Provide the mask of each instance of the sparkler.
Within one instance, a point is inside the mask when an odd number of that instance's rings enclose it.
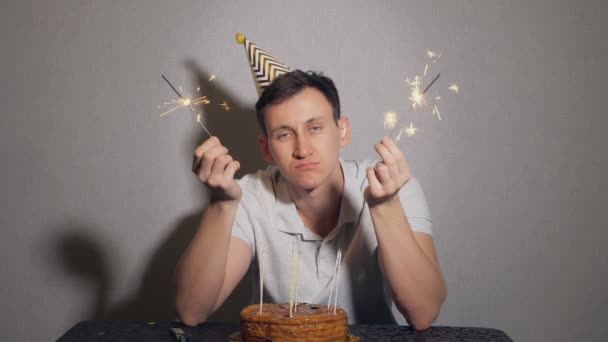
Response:
[[[392,112],[388,112],[384,114],[384,129],[392,132],[396,130],[399,123],[403,117],[413,111],[416,111],[428,105],[433,116],[437,115],[438,120],[442,120],[441,114],[438,105],[438,103],[441,97],[437,95],[433,97],[427,98],[427,93],[440,77],[441,73],[437,73],[435,77],[423,89],[422,85],[430,69],[430,65],[435,64],[442,55],[432,50],[426,50],[426,56],[429,60],[425,65],[421,76],[415,75],[412,80],[406,77],[406,82],[409,87],[409,96],[408,98],[409,104],[405,112],[400,113]],[[414,135],[420,130],[414,126],[413,122],[410,122],[409,126],[400,127],[397,131],[395,141],[399,141],[403,133],[406,133],[409,138]],[[447,89],[456,94],[460,93],[458,84],[452,84]]]
[[[210,102],[206,96],[202,96],[195,98],[185,97],[181,95],[180,91],[178,91],[164,75],[161,75],[165,81],[178,96],[178,99],[172,99],[171,102],[165,102],[164,105],[172,105],[175,106],[166,111],[160,114],[161,117],[165,116],[176,110],[186,107],[194,114],[196,115],[196,122],[202,126],[202,127],[209,136],[212,135],[202,122],[202,113],[196,113],[192,106],[203,104],[209,104]],[[198,87],[196,91],[200,91],[200,87]]]
[[[438,73],[428,85],[422,90],[420,90],[421,80],[420,76],[415,76],[413,81],[405,80],[410,85],[411,89],[409,100],[411,109],[414,110],[421,107],[425,104],[425,95],[431,87],[439,78],[440,74]],[[394,112],[389,112],[385,114],[384,127],[387,129],[393,130],[396,126],[397,122],[400,121],[399,115]],[[411,122],[409,127],[400,129],[400,130],[394,139],[396,141],[400,141],[402,133],[405,131],[408,137],[413,136],[419,130],[413,126]],[[433,114],[437,114],[440,120],[439,111],[436,104],[433,104]],[[425,74],[428,68],[428,63],[425,67]],[[439,96],[434,99],[439,99]]]

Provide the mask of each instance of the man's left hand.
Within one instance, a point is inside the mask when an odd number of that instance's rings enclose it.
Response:
[[[382,160],[375,164],[375,166],[367,168],[367,178],[369,184],[364,193],[366,201],[370,207],[380,204],[395,198],[398,192],[407,182],[411,178],[411,174],[407,159],[392,139],[385,136],[378,143],[374,144],[374,148],[380,156]]]

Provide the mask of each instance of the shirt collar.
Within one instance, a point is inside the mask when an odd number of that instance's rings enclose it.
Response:
[[[274,177],[277,214],[277,229],[289,234],[301,234],[304,240],[323,240],[323,238],[307,229],[302,223],[287,187],[287,183],[285,179],[275,167],[275,173]],[[363,199],[362,192],[356,182],[356,176],[353,172],[352,168],[346,167],[345,162],[341,159],[339,159],[344,179],[344,188],[337,227],[339,230],[341,226],[355,221],[361,208]],[[330,236],[334,234],[330,233]]]

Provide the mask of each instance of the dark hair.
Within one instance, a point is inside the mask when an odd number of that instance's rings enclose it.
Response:
[[[308,87],[314,88],[322,93],[333,108],[333,116],[336,123],[340,117],[340,103],[337,89],[331,79],[323,74],[312,71],[305,72],[300,70],[293,70],[278,77],[265,89],[256,104],[256,108],[257,120],[265,136],[267,134],[264,117],[264,109],[269,105],[277,104],[282,102],[297,94],[305,88]]]

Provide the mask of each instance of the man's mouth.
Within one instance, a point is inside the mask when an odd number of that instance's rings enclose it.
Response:
[[[306,163],[301,163],[296,165],[296,169],[302,170],[309,169],[316,167],[319,163],[317,162],[304,162]]]

